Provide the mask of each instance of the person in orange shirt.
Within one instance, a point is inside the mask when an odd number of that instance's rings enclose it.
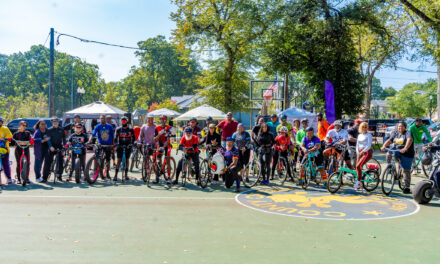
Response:
[[[322,113],[318,113],[317,116],[318,120],[317,131],[317,135],[318,137],[321,141],[322,142],[324,141],[328,130],[329,125],[328,122],[323,119],[323,115]]]

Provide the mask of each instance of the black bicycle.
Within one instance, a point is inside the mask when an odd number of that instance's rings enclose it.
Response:
[[[48,178],[49,180],[52,174],[54,178],[54,184],[56,184],[57,178],[56,172],[60,171],[59,164],[59,160],[65,160],[63,159],[63,155],[64,149],[62,148],[60,149],[55,149],[55,158],[51,164],[50,168],[50,172]],[[62,176],[60,173],[59,177],[60,181],[62,181],[61,176]]]
[[[86,181],[90,184],[94,184],[99,176],[103,179],[110,177],[110,161],[105,161],[105,153],[104,148],[113,148],[113,145],[108,145],[94,144],[93,146],[95,153],[88,161],[85,169],[84,174]]]
[[[70,155],[70,159],[72,163],[70,171],[69,170],[70,175],[74,172],[75,177],[75,181],[78,185],[81,181],[81,165],[80,156],[84,150],[86,149],[82,147],[78,147],[72,146],[68,148]]]
[[[141,166],[142,153],[140,153],[140,148],[137,147],[137,145],[133,145],[133,148],[131,156],[130,171],[131,172],[133,172],[133,168],[136,167],[136,169],[139,169],[140,164]]]

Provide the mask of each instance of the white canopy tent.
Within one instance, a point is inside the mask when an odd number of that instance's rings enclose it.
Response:
[[[316,114],[307,111],[300,108],[294,107],[287,109],[278,114],[279,117],[283,116],[281,115],[286,115],[287,117],[287,122],[291,123],[293,125],[294,120],[298,119],[301,120],[305,118],[309,120],[309,126],[313,126],[316,130],[317,126],[317,121]]]
[[[185,121],[190,119],[194,117],[194,118],[201,119],[205,119],[210,116],[211,117],[215,120],[222,120],[226,118],[226,114],[220,110],[217,109],[206,104],[205,104],[201,106],[200,106],[189,111],[179,116],[174,120],[177,121]]]
[[[125,111],[111,105],[105,103],[101,101],[96,101],[96,102],[86,105],[80,107],[69,111],[64,113],[63,118],[63,123],[68,123],[72,121],[74,116],[78,114],[85,123],[88,130],[91,125],[91,119],[99,119],[100,115],[104,114],[105,115],[110,115],[115,123],[118,124],[120,119],[125,113]]]
[[[149,115],[146,116],[151,117],[160,117],[164,115],[168,117],[176,117],[182,114],[173,110],[167,109],[168,108],[163,108],[161,109],[155,110],[147,114]]]

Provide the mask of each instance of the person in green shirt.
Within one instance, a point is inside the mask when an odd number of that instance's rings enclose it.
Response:
[[[416,166],[417,159],[418,161],[420,157],[420,156],[423,152],[423,134],[425,134],[426,139],[427,137],[428,142],[432,142],[432,138],[430,133],[429,131],[423,123],[421,118],[416,118],[414,123],[410,126],[409,130],[410,130],[413,136],[414,142],[414,147],[417,157],[418,158],[413,160],[413,168],[414,172],[412,173],[416,173],[417,164]]]
[[[305,119],[302,119],[301,123],[302,127],[303,128],[299,130],[296,136],[296,142],[302,142],[303,138],[306,136],[306,129],[308,126],[308,119],[304,118]]]

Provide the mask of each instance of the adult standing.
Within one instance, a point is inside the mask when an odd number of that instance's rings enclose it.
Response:
[[[308,119],[305,118],[301,120],[302,129],[300,129],[297,133],[296,138],[296,142],[302,142],[304,137],[307,135],[306,130],[308,127]]]
[[[129,166],[129,162],[132,148],[131,146],[135,141],[135,137],[134,130],[128,124],[128,118],[124,116],[121,119],[121,126],[116,129],[115,134],[115,144],[117,144],[116,154],[117,156],[117,162],[115,171],[115,175],[112,181],[117,181],[118,172],[124,155],[124,146],[125,148],[125,163],[126,161],[125,171],[122,172],[122,176],[124,180],[128,181],[129,179],[127,175]]]
[[[59,118],[55,117],[51,118],[52,127],[48,129],[47,134],[49,138],[48,144],[49,150],[45,160],[43,171],[43,178],[42,182],[47,182],[50,172],[50,168],[53,161],[55,155],[57,155],[59,151],[63,149],[65,144],[66,144],[66,140],[65,136],[64,129],[59,126]],[[59,169],[54,173],[59,181],[63,181],[61,177],[63,169],[63,159],[64,158],[60,157],[56,166]],[[61,152],[59,155],[61,156]]]
[[[359,125],[357,125],[359,131],[356,142],[356,149],[357,159],[356,166],[357,176],[357,180],[353,187],[358,190],[361,186],[362,171],[362,167],[372,158],[373,152],[371,148],[372,140],[372,135],[368,131],[368,122],[364,122]],[[352,128],[356,127],[356,125]]]
[[[106,147],[103,148],[105,159],[107,167],[106,169],[107,173],[106,177],[108,178],[106,179],[111,179],[109,174],[110,168],[110,161],[113,151],[112,147],[114,143],[114,131],[112,125],[111,125],[106,122],[106,118],[105,115],[101,115],[100,118],[100,124],[96,125],[93,131],[92,136],[89,141],[94,141],[94,139],[97,139],[99,144]]]
[[[209,123],[209,130],[201,140],[198,144],[205,144],[206,146],[210,145],[210,153],[211,157],[216,153],[218,148],[220,148],[221,138],[220,134],[217,133],[215,124],[211,123],[210,125]],[[213,180],[211,182],[212,184],[216,184],[218,180],[218,174],[214,174]],[[206,156],[208,156],[208,147],[206,150]]]
[[[275,136],[276,136],[278,131],[278,127],[280,124],[280,123],[276,114],[272,114],[271,119],[271,121],[267,122],[267,124],[269,128],[271,133]]]
[[[272,148],[275,142],[274,136],[270,131],[267,124],[263,123],[260,130],[259,130],[257,138],[256,143],[259,148],[259,159],[261,166],[261,170],[263,178],[261,184],[269,185],[269,180],[271,176],[271,170],[272,152]]]
[[[47,135],[47,123],[43,120],[39,120],[34,127],[35,132],[33,136],[34,146],[34,171],[37,182],[42,182],[41,172],[42,166],[44,161],[48,154],[49,148],[48,144],[49,138]]]
[[[199,125],[198,127],[198,122],[196,118],[194,118],[194,117],[190,119],[190,124],[189,124],[192,130],[192,133],[198,137],[200,140],[201,136],[201,129]]]
[[[323,119],[323,115],[322,113],[318,113],[317,116],[318,121],[317,128],[317,135],[321,142],[321,147],[323,142],[324,141],[327,134],[329,125],[328,122]]]
[[[260,117],[258,120],[258,122],[256,126],[254,126],[251,132],[251,137],[252,141],[256,142],[256,138],[262,126],[265,122],[263,117]]]
[[[237,131],[238,123],[238,122],[233,119],[233,116],[231,112],[228,112],[227,114],[227,118],[219,123],[217,126],[218,128],[222,130],[221,135],[222,141],[222,145],[224,149],[226,146],[226,140],[228,137],[232,137],[233,133]]]
[[[386,147],[391,144],[395,144],[392,150],[400,150],[395,152],[394,153],[395,157],[400,160],[400,166],[404,169],[405,183],[405,187],[402,193],[408,194],[410,193],[411,173],[411,168],[413,160],[415,155],[413,135],[412,135],[411,131],[407,130],[407,124],[402,121],[398,123],[396,133],[393,133],[389,139],[384,143],[381,149],[383,151],[385,151]],[[393,152],[389,151],[387,154],[387,163],[391,162]]]
[[[429,131],[423,123],[421,118],[416,118],[415,121],[409,128],[413,136],[415,153],[417,156],[417,161],[420,157],[420,156],[423,152],[423,134],[425,134],[428,141],[428,142],[432,142],[432,138],[430,133]],[[413,172],[416,173],[416,171]]]
[[[9,147],[9,143],[12,139],[12,134],[8,128],[9,127],[3,126],[4,120],[1,116],[0,118],[0,157],[2,164],[3,169],[8,180],[8,184],[12,184],[13,182],[12,178],[11,177],[11,172],[9,158],[9,154],[10,150]]]
[[[233,134],[232,138],[235,142],[235,144],[238,150],[239,156],[239,161],[243,169],[249,162],[250,158],[250,148],[249,146],[251,138],[248,132],[244,130],[244,126],[241,122],[238,126],[237,130],[238,131]],[[246,172],[246,180],[249,181],[248,178],[248,172]]]

